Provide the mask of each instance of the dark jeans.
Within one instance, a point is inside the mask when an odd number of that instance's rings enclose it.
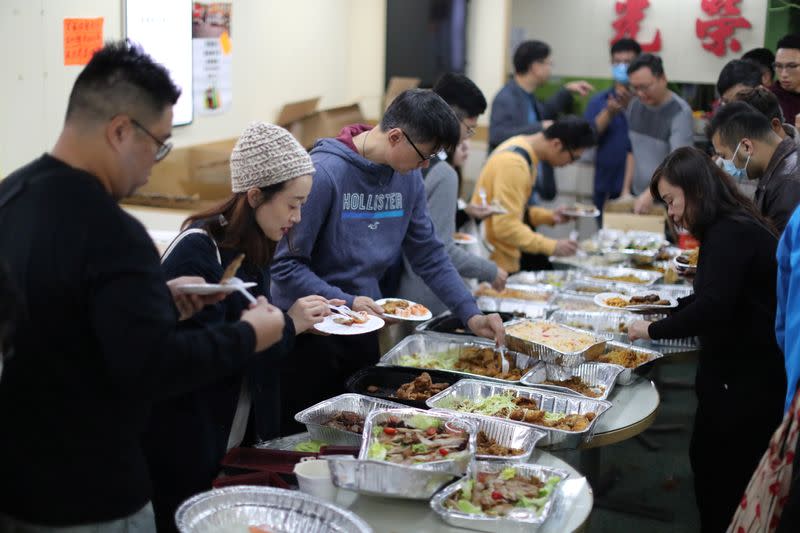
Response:
[[[281,371],[281,434],[288,435],[306,430],[305,426],[295,421],[293,416],[300,411],[321,401],[345,392],[345,382],[351,375],[362,368],[376,364],[379,359],[378,331],[366,334],[350,336],[323,336],[312,334],[304,334],[297,337],[294,350],[283,363]]]

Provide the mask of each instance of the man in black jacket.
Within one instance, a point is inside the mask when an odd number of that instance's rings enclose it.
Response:
[[[758,180],[754,200],[761,213],[772,221],[778,231],[782,233],[795,209],[800,203],[800,160],[794,140],[789,138],[782,139],[771,127],[770,120],[760,112],[744,102],[733,102],[720,109],[709,124],[707,135],[711,139],[715,150],[722,160],[723,169],[738,179]]]
[[[12,282],[19,290],[25,312],[18,322],[14,338],[15,355],[6,362],[0,386],[0,531],[55,531],[74,526],[70,531],[154,531],[147,468],[140,440],[153,400],[191,389],[240,370],[250,355],[279,341],[283,328],[283,314],[263,300],[243,313],[241,322],[195,331],[177,331],[178,318],[186,318],[205,302],[179,296],[183,280],[167,282],[160,267],[158,254],[144,227],[116,203],[146,182],[154,164],[169,153],[172,111],[179,94],[166,69],[129,42],[116,42],[99,49],[78,77],[70,95],[64,127],[53,149],[0,182],[0,256],[8,264]]]

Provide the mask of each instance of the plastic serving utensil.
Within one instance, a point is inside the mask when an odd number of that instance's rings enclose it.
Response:
[[[257,304],[257,301],[255,297],[247,291],[247,290],[243,285],[243,281],[237,277],[232,277],[221,284],[233,286],[238,291],[249,301],[254,304]]]

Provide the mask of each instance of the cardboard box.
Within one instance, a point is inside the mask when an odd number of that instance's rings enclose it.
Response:
[[[659,233],[664,233],[665,229],[665,215],[638,215],[630,213],[623,213],[603,212],[603,227],[609,229],[617,229],[625,231],[632,230],[648,231]]]
[[[366,120],[358,104],[353,104],[315,111],[314,107],[318,99],[305,100],[307,101],[291,103],[284,106],[279,115],[277,123],[289,130],[306,149],[311,149],[316,142],[320,138],[337,136],[342,128],[349,124],[366,122]]]
[[[384,97],[383,104],[383,109],[385,110],[399,94],[407,90],[419,87],[421,80],[420,78],[408,77],[393,77],[390,78]]]

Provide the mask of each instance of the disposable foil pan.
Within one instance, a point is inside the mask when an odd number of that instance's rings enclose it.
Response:
[[[574,270],[548,270],[544,271],[522,271],[509,276],[507,283],[513,284],[530,285],[549,285],[557,288],[569,281],[575,278],[577,274]]]
[[[592,269],[583,273],[584,279],[592,281],[608,281],[629,286],[647,286],[662,278],[662,274],[658,272],[622,267],[610,267],[608,268],[598,268]],[[639,280],[639,282],[630,282],[601,278],[595,276],[619,277],[624,276],[631,276]]]
[[[627,324],[631,321],[641,319],[641,315],[625,312],[598,312],[572,311],[558,310],[550,318],[551,321],[577,328],[598,333],[613,335],[615,340],[620,340],[627,339]]]
[[[512,299],[508,298],[496,298],[483,296],[476,299],[476,303],[481,311],[488,312],[508,313],[518,317],[539,318],[544,318],[556,308],[547,302]]]
[[[427,321],[420,323],[415,329],[415,333],[427,333],[445,336],[449,336],[463,341],[466,336],[474,337],[473,333],[465,327],[459,318],[455,316],[448,310],[438,315]],[[507,321],[513,319],[514,315],[510,313],[500,313],[500,316],[503,321]]]
[[[495,345],[489,341],[481,341],[476,338],[474,340],[458,339],[435,335],[415,334],[405,338],[380,358],[379,365],[388,366],[406,366],[399,363],[400,358],[415,354],[426,353],[459,352],[469,347],[491,348]],[[512,358],[517,368],[521,369],[523,374],[536,365],[541,364],[538,358],[527,354],[519,353],[510,349],[506,354],[507,358]],[[453,374],[454,378],[469,377],[505,383],[519,383],[519,380],[503,380],[491,377],[474,374],[458,370],[436,368]],[[425,368],[420,366],[415,366],[411,368]]]
[[[217,533],[221,531],[246,531],[249,525],[262,525],[269,529],[289,533],[368,533],[373,530],[360,518],[351,512],[304,493],[269,487],[245,486],[234,486],[201,493],[184,502],[176,512],[175,521],[180,533]]]
[[[587,335],[593,338],[593,342],[582,350],[570,352],[561,351],[542,343],[524,338],[516,332],[527,322],[534,323],[548,322],[540,320],[524,320],[520,319],[505,324],[506,338],[506,343],[509,349],[534,357],[538,357],[545,362],[567,367],[573,367],[583,363],[586,359],[603,352],[605,344],[610,336],[589,332],[551,322],[550,323],[582,335]]]
[[[505,289],[518,292],[520,297],[512,296],[506,296],[486,294],[481,294],[481,290],[484,286],[478,288],[475,294],[476,296],[494,298],[502,300],[505,299],[515,299],[534,302],[545,303],[554,295],[555,288],[549,285],[540,284],[536,285],[521,284],[507,283]]]
[[[650,349],[637,346],[623,342],[613,341],[609,341],[606,346],[605,353],[618,349],[630,350],[647,356],[648,361],[634,368],[629,368],[623,367],[617,378],[617,384],[622,385],[628,385],[634,381],[634,372],[658,359],[664,357],[663,353]]]
[[[569,294],[573,297],[588,298],[592,298],[597,294],[604,292],[618,292],[625,293],[631,287],[619,284],[614,282],[597,280],[591,280],[582,278],[568,282],[563,289],[563,294],[554,298],[551,302],[561,309],[572,310],[581,310],[583,309],[567,308],[562,302]],[[586,308],[583,310],[588,310],[592,308]],[[596,305],[594,306],[599,309]]]
[[[457,418],[469,420],[477,425],[478,432],[484,432],[488,437],[494,439],[500,446],[525,450],[525,454],[512,456],[505,456],[482,454],[476,449],[476,458],[482,460],[495,460],[511,462],[525,462],[529,461],[533,451],[539,441],[547,436],[545,431],[530,426],[518,424],[493,417],[476,416],[468,413],[459,413]]]
[[[607,400],[620,374],[626,369],[622,366],[611,364],[590,362],[568,369],[569,375],[565,378],[560,377],[560,373],[547,375],[551,365],[544,369],[538,368],[527,373],[522,380],[522,384],[555,391],[561,393],[585,396],[578,392],[566,387],[544,383],[545,380],[562,380],[574,376],[581,378],[584,383],[595,389],[600,395],[596,397],[587,396],[585,397]]]
[[[676,299],[686,297],[694,293],[693,287],[690,285],[658,284],[649,286],[648,290],[652,290],[659,293]]]
[[[333,483],[338,487],[374,496],[410,499],[427,500],[445,484],[465,473],[471,458],[475,455],[477,427],[474,423],[465,419],[459,420],[450,413],[429,411],[407,408],[375,411],[368,417],[358,460],[344,456],[327,456],[331,470]],[[390,416],[406,419],[418,414],[436,418],[469,431],[468,449],[469,454],[457,460],[444,460],[410,466],[368,459],[368,455],[373,425],[383,422]]]
[[[508,385],[465,379],[427,400],[426,404],[432,409],[460,413],[453,407],[456,403],[465,399],[476,401],[496,395],[512,392],[519,396],[530,398],[537,402],[540,409],[553,413],[578,414],[593,412],[597,414],[585,430],[578,432],[567,431],[518,421],[511,422],[526,425],[545,431],[548,435],[539,441],[539,446],[560,449],[576,448],[581,442],[590,440],[599,418],[612,405],[609,401],[590,399],[575,395],[565,394],[529,387]],[[470,413],[473,417],[485,417],[486,415]]]
[[[361,433],[354,433],[322,425],[337,413],[343,411],[351,411],[366,417],[373,410],[377,408],[403,408],[402,404],[357,394],[347,393],[328,399],[305,409],[295,415],[295,420],[300,423],[305,424],[312,439],[335,445],[360,446],[361,440]]]
[[[433,497],[430,503],[432,510],[436,513],[448,524],[456,527],[497,533],[516,532],[528,532],[538,530],[549,517],[555,506],[559,505],[561,486],[569,476],[568,472],[559,469],[533,464],[525,464],[497,462],[476,461],[471,466],[470,476],[450,485]],[[530,511],[515,510],[505,517],[498,517],[483,515],[468,514],[445,506],[445,502],[455,493],[463,488],[470,477],[474,479],[480,472],[497,473],[508,467],[513,467],[519,473],[525,476],[535,476],[544,481],[553,476],[557,476],[562,479],[551,496],[538,514]]]

